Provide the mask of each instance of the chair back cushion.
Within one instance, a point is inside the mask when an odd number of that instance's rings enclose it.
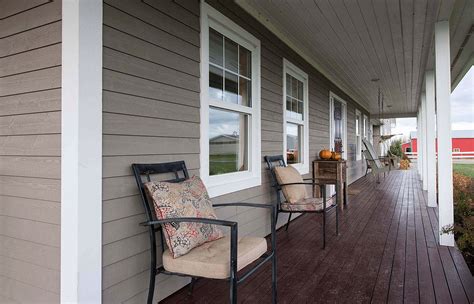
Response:
[[[193,176],[193,177],[180,183],[160,182],[151,182],[145,183],[145,188],[150,198],[152,199],[156,214],[157,219],[164,219],[186,217],[208,218],[215,219],[217,218],[215,213],[207,191],[202,181],[199,177]],[[192,249],[206,242],[212,241],[223,237],[223,233],[217,226],[208,224],[198,223],[179,223],[167,223],[163,225],[165,239],[169,249],[174,258],[184,255]]]
[[[299,172],[292,166],[288,166],[286,167],[275,167],[274,170],[277,180],[280,185],[284,184],[293,183],[303,183],[303,179]],[[282,186],[282,191],[288,203],[295,203],[305,199],[307,195],[305,185],[288,185],[286,186]]]

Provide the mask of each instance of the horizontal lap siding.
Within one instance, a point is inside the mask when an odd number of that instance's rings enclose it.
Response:
[[[30,1],[2,1],[0,3],[0,11],[2,22],[0,29],[0,297],[1,301],[49,303],[59,302],[60,266],[60,187],[61,77],[61,1],[34,0]]]
[[[199,130],[200,126],[199,67],[199,1],[162,0],[128,1],[105,0],[104,5],[104,31],[103,154],[103,303],[143,303],[146,298],[148,280],[149,242],[146,231],[137,224],[145,219],[130,165],[135,162],[161,162],[185,160],[191,174],[199,174]],[[329,145],[329,89],[349,101],[348,111],[355,112],[354,103],[320,74],[234,4],[228,4],[229,9],[214,2],[214,6],[261,40],[261,97],[262,155],[282,154],[283,148],[282,60],[284,56],[309,74],[310,116],[310,160],[322,148]],[[220,218],[239,221],[239,235],[256,235],[263,236],[269,234],[269,217],[265,211],[232,207],[218,209],[217,213]],[[215,198],[214,203],[236,201],[268,203],[275,199],[270,183],[270,178],[262,159],[262,185]],[[189,280],[177,277],[158,276],[157,298],[165,297],[186,284]],[[353,125],[348,124],[348,133],[354,133]],[[280,223],[285,222],[285,216],[281,216]]]

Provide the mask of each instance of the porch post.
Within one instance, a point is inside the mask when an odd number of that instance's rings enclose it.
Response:
[[[434,72],[431,70],[426,72],[425,76],[426,84],[426,146],[427,178],[428,202],[428,207],[437,207],[436,192],[436,175],[437,171],[436,166],[435,129],[435,83]]]
[[[422,169],[423,174],[422,185],[424,191],[428,190],[427,189],[428,172],[427,165],[427,148],[426,150],[427,144],[427,126],[426,99],[426,95],[424,92],[421,94],[422,120],[421,118],[422,124],[422,128],[421,126],[422,132],[421,136],[422,140],[422,144],[421,148],[423,152]]]
[[[61,103],[62,107],[61,144],[61,261],[60,298],[62,303],[101,303],[102,259],[102,62],[102,1],[62,0],[62,84]]]
[[[424,142],[424,138],[423,134],[424,132],[423,113],[423,109],[422,102],[423,104],[422,100],[420,103],[419,112],[419,116],[420,120],[419,125],[419,129],[417,132],[417,141],[419,157],[419,170],[421,182],[425,179],[423,162],[424,164],[424,148],[423,150]]]
[[[418,172],[418,178],[421,179],[421,175],[420,158],[420,134],[420,108],[418,105],[418,112],[416,116],[416,168]]]
[[[451,233],[442,233],[443,228],[452,227],[454,221],[453,210],[453,187],[452,164],[451,120],[450,98],[451,90],[450,51],[449,28],[449,21],[440,21],[435,24],[435,56],[436,90],[437,119],[438,147],[438,163],[439,209],[439,219],[440,245],[454,246],[454,235]]]

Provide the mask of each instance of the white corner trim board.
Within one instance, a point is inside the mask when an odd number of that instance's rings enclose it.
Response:
[[[102,296],[102,44],[102,30],[103,24],[102,1],[62,0],[62,78],[61,103],[62,107],[61,144],[61,261],[60,298],[62,303],[100,303]]]

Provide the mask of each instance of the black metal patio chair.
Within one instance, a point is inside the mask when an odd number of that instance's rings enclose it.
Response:
[[[275,156],[265,156],[264,159],[267,164],[267,166],[271,173],[272,181],[272,186],[275,190],[277,199],[276,204],[277,215],[276,216],[275,223],[278,219],[279,213],[288,213],[289,215],[285,230],[288,231],[292,214],[297,213],[317,213],[322,214],[323,220],[322,230],[323,238],[323,249],[325,249],[326,239],[326,213],[335,208],[336,216],[336,235],[338,235],[338,211],[337,202],[332,202],[330,206],[327,206],[326,184],[318,184],[311,178],[302,179],[309,182],[288,183],[284,184],[279,183],[274,169],[279,166],[283,168],[287,166],[282,155],[277,155]],[[312,203],[317,202],[321,207],[315,210],[312,208],[308,208],[308,210],[302,209],[295,211],[288,208],[290,204],[283,201],[284,196],[282,193],[282,188],[291,185],[310,185],[313,189],[313,197],[308,200]],[[319,187],[322,198],[314,198],[314,187]]]
[[[140,190],[141,200],[145,210],[147,221],[139,224],[148,227],[149,238],[151,247],[149,287],[147,303],[151,304],[153,300],[156,275],[161,274],[191,277],[190,290],[191,293],[196,280],[201,277],[216,279],[209,276],[197,276],[191,275],[185,271],[179,273],[166,270],[163,266],[157,266],[157,249],[156,247],[157,233],[160,233],[161,251],[162,255],[165,251],[165,243],[163,240],[163,230],[161,225],[167,223],[193,222],[211,224],[221,226],[225,226],[230,228],[230,242],[229,271],[226,280],[230,281],[230,303],[237,303],[237,286],[253,274],[267,262],[272,262],[272,303],[276,303],[276,290],[277,286],[276,275],[276,237],[275,230],[276,208],[271,204],[255,204],[251,203],[235,202],[224,204],[214,204],[213,207],[221,207],[236,206],[260,208],[265,208],[270,210],[271,223],[271,249],[246,265],[252,265],[243,275],[238,276],[239,264],[240,258],[237,254],[248,249],[240,249],[239,244],[244,244],[246,236],[238,239],[238,223],[233,221],[205,218],[171,218],[160,220],[157,219],[152,203],[149,201],[147,193],[145,191],[144,183],[152,180],[152,176],[162,175],[164,179],[158,181],[174,182],[178,183],[187,180],[189,177],[187,169],[184,161],[155,164],[133,164],[132,167],[138,187]],[[200,247],[191,250],[191,252],[175,259],[177,263],[182,258]]]

